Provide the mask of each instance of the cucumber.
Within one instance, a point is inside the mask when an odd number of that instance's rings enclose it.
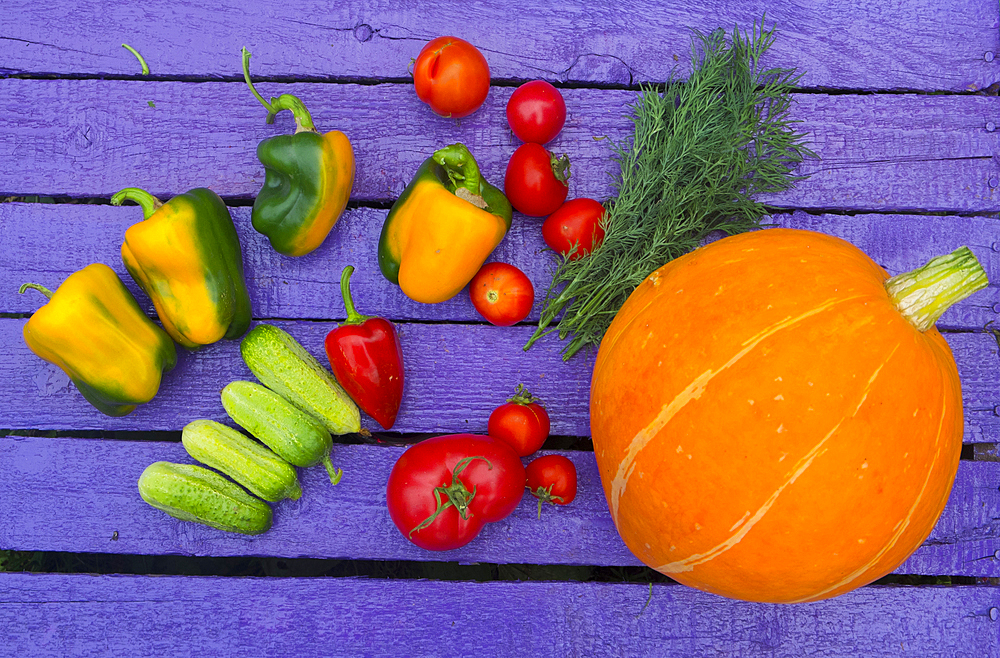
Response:
[[[196,420],[187,424],[182,431],[182,443],[189,454],[198,461],[223,473],[242,485],[254,495],[267,501],[276,502],[286,498],[299,499],[302,493],[295,470],[289,463],[269,449],[233,428],[211,420]]]
[[[330,433],[336,435],[360,432],[360,410],[336,380],[332,373],[321,365],[305,348],[288,333],[274,325],[258,324],[241,341],[240,350],[244,361],[260,382],[299,408],[321,420]]]
[[[290,464],[301,467],[310,467],[322,462],[333,484],[339,482],[342,472],[334,467],[330,458],[332,439],[330,432],[319,419],[303,411],[275,392],[259,384],[248,381],[233,381],[222,390],[221,397],[223,406],[231,418]]]
[[[210,470],[197,465],[181,464],[160,461],[149,465],[143,472],[138,481],[138,487],[141,497],[149,504],[180,520],[196,522],[226,531],[250,535],[265,533],[272,526],[272,510],[268,504],[252,496],[237,484]]]

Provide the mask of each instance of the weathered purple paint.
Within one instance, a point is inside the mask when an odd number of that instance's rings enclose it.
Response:
[[[727,600],[680,586],[638,583],[464,582],[330,578],[234,578],[0,574],[0,623],[4,628],[8,655],[56,656],[211,655],[283,656],[291,655],[408,656],[683,656],[797,658],[804,656],[852,656],[932,658],[996,658],[1000,653],[995,612],[1000,600],[996,587],[865,588],[832,600],[793,606],[757,604]]]
[[[254,53],[252,68],[256,76],[330,78],[407,78],[409,62],[429,39],[448,33],[472,41],[485,53],[494,79],[547,79],[553,81],[624,84],[665,80],[675,71],[687,74],[692,30],[749,28],[766,13],[768,25],[776,25],[780,34],[765,65],[800,68],[805,86],[856,89],[903,89],[969,91],[985,88],[997,80],[996,64],[985,55],[998,50],[996,2],[966,0],[956,7],[933,0],[903,0],[890,6],[858,0],[837,0],[821,4],[756,1],[739,3],[640,0],[587,2],[586,11],[571,3],[478,2],[473,10],[459,0],[422,3],[301,2],[297,3],[222,1],[208,7],[194,3],[146,3],[140,8],[126,1],[65,3],[34,3],[18,0],[6,3],[0,21],[0,73],[33,74],[139,76],[138,61],[118,44],[126,40],[143,54],[155,76],[239,77],[239,51],[245,45]]]
[[[608,512],[593,453],[574,451],[564,453],[576,464],[579,480],[578,498],[568,507],[545,505],[539,520],[534,497],[527,495],[511,517],[486,527],[479,537],[461,549],[445,552],[426,551],[413,545],[393,526],[385,505],[385,487],[391,468],[405,448],[369,445],[336,446],[333,461],[345,471],[341,483],[332,488],[322,468],[299,469],[303,498],[275,504],[275,526],[262,536],[246,537],[176,520],[142,502],[135,485],[145,466],[159,460],[194,463],[179,443],[5,437],[0,444],[0,520],[0,549],[218,556],[258,555],[263,556],[618,566],[640,565],[618,536]],[[947,507],[929,539],[897,573],[1000,576],[1000,561],[992,557],[1000,548],[1000,491],[1000,464],[963,462]]]
[[[269,126],[264,123],[265,112],[244,86],[236,83],[0,79],[0,96],[6,99],[6,111],[0,114],[0,161],[15,163],[0,180],[0,195],[56,195],[108,197],[122,187],[137,186],[167,197],[197,186],[208,186],[224,197],[253,197],[263,184],[263,168],[254,156],[259,140],[293,130],[293,120],[286,111]],[[982,96],[798,94],[791,114],[821,159],[804,162],[799,172],[813,174],[793,189],[765,201],[781,207],[881,211],[995,212],[1000,209],[1000,188],[988,184],[1000,172],[992,156],[1000,150],[1000,133],[986,131],[985,122],[996,118],[994,99]],[[463,141],[480,162],[487,179],[501,185],[508,160],[519,143],[511,135],[503,111],[512,89],[496,88],[480,111],[461,121],[439,118],[420,102],[409,85],[261,84],[261,94],[295,93],[308,105],[319,130],[344,130],[356,150],[357,172],[353,196],[356,201],[388,201],[399,195],[421,162],[437,148],[456,141]],[[612,143],[630,137],[630,123],[625,116],[637,95],[632,91],[566,89],[567,125],[548,149],[569,155],[572,165],[570,196],[609,197]]]
[[[251,228],[249,207],[230,208],[242,240],[246,272],[255,318],[340,320],[344,318],[339,286],[340,271],[348,264],[356,268],[350,287],[361,312],[377,313],[397,321],[422,320],[484,323],[464,291],[447,302],[430,305],[411,301],[381,275],[377,265],[377,244],[387,210],[360,208],[347,210],[321,248],[302,258],[287,258],[274,251],[265,237]],[[0,262],[0,313],[31,313],[45,300],[36,293],[17,295],[18,286],[29,280],[54,288],[69,274],[95,261],[113,266],[150,314],[154,311],[146,296],[135,286],[120,260],[120,245],[126,228],[143,217],[138,206],[118,208],[101,205],[0,203],[0,253],[7,255]],[[1000,279],[1000,219],[981,217],[901,215],[814,215],[799,211],[775,216],[766,223],[827,233],[849,240],[894,275],[915,268],[931,258],[968,244],[994,282]],[[536,302],[527,320],[536,322],[557,260],[541,239],[540,220],[517,216],[510,231],[489,259],[514,264],[527,274],[536,288]],[[953,307],[937,322],[940,329],[981,330],[988,321],[999,319],[1000,287],[992,286]]]

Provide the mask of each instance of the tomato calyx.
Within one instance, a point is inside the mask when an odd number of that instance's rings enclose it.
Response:
[[[540,520],[541,516],[542,506],[544,502],[549,502],[553,504],[562,503],[565,501],[564,497],[558,495],[554,495],[551,493],[556,483],[552,483],[547,488],[540,486],[533,490],[528,486],[525,488],[533,495],[538,498],[538,517]]]
[[[494,465],[484,456],[472,456],[463,459],[457,463],[452,472],[452,483],[447,486],[436,487],[433,491],[436,501],[436,510],[419,524],[409,531],[409,538],[416,532],[431,525],[447,507],[455,507],[462,519],[467,520],[471,515],[468,510],[469,505],[476,494],[477,486],[470,492],[465,485],[458,477],[472,461],[481,460],[486,462],[491,471]]]
[[[555,154],[550,152],[550,163],[554,175],[557,180],[568,187],[568,183],[567,182],[570,177],[570,162],[567,154],[563,154],[561,157],[557,157]]]
[[[523,384],[518,384],[515,390],[514,396],[506,400],[508,403],[512,403],[524,406],[535,404],[544,407],[540,398],[535,397]]]

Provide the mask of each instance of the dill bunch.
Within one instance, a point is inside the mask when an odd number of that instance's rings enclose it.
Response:
[[[754,196],[786,190],[803,176],[791,175],[794,167],[813,152],[803,145],[804,134],[795,132],[788,116],[791,89],[801,76],[792,69],[773,68],[761,71],[758,62],[774,41],[774,29],[764,31],[763,22],[744,35],[736,27],[729,43],[722,28],[706,36],[696,31],[692,40],[693,71],[685,82],[670,80],[663,89],[642,88],[629,116],[634,126],[634,137],[612,146],[612,159],[621,165],[612,185],[618,197],[606,205],[604,242],[578,261],[563,257],[546,292],[539,326],[523,349],[556,330],[561,340],[573,336],[562,352],[565,361],[586,345],[597,345],[628,296],[648,275],[669,261],[693,249],[714,231],[732,234],[758,227],[767,212]]]

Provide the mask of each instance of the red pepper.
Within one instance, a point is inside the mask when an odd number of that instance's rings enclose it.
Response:
[[[325,349],[335,377],[358,406],[387,430],[393,426],[401,403],[403,388],[403,369],[401,345],[393,324],[382,317],[360,315],[355,309],[349,288],[349,279],[354,270],[353,266],[346,266],[342,273],[341,290],[348,317],[342,324],[329,332],[325,339]]]

